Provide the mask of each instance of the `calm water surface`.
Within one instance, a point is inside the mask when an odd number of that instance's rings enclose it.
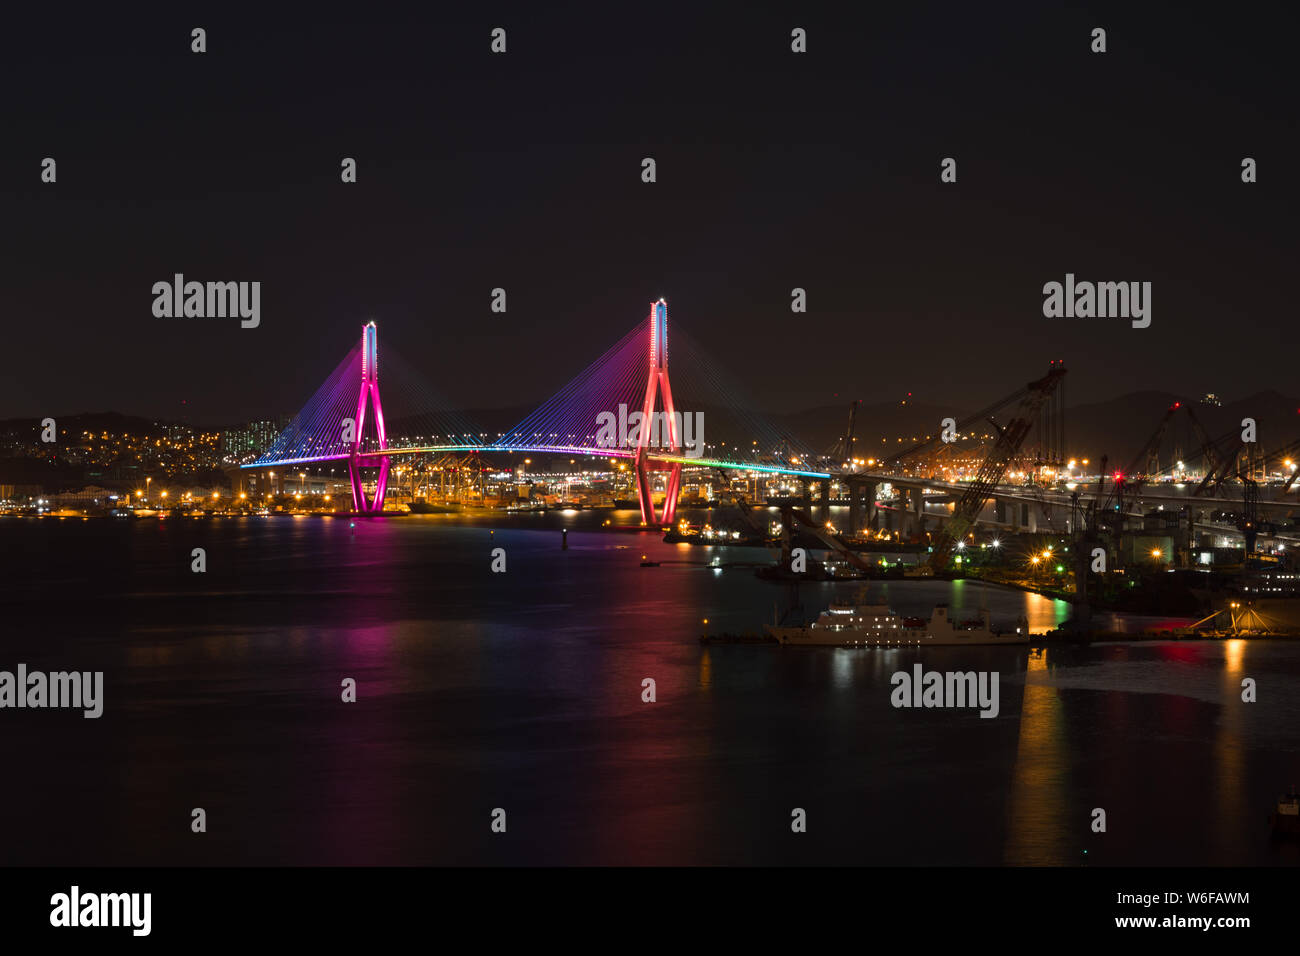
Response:
[[[0,846],[0,864],[542,864],[1297,864],[1296,846],[1271,842],[1266,819],[1274,796],[1300,777],[1300,643],[1227,641],[1112,644],[1034,654],[1014,648],[901,650],[784,649],[770,646],[700,647],[701,630],[758,631],[789,592],[735,564],[767,560],[765,551],[664,545],[655,535],[601,531],[606,514],[520,516],[511,527],[431,516],[366,520],[299,518],[152,521],[0,520],[0,668],[104,670],[107,705],[99,721],[64,711],[0,710],[0,812],[10,824]],[[1035,631],[1055,626],[1069,611],[1060,601],[962,583],[908,581],[875,586],[899,613],[924,615],[945,600],[963,617],[987,603],[997,625],[1027,614]],[[889,676],[918,662],[933,670],[996,670],[1001,674],[1000,715],[982,720],[975,710],[893,709]],[[812,614],[857,584],[804,585],[801,603]],[[191,808],[207,810],[208,833],[190,833]],[[1259,702],[1240,703],[1242,678],[1258,681]],[[208,573],[189,571],[193,547],[206,548]],[[790,833],[793,807],[807,810],[808,833]],[[359,702],[340,702],[343,678],[357,679]],[[1092,808],[1107,810],[1107,833],[1090,832]],[[507,810],[507,834],[489,832],[495,807]],[[507,573],[491,573],[491,549],[506,549]],[[641,702],[643,678],[657,681],[657,703]],[[663,566],[640,568],[643,552]],[[561,551],[559,525],[573,527]]]

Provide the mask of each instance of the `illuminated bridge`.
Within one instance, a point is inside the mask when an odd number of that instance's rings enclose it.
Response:
[[[492,439],[422,386],[417,375],[398,359],[398,386],[403,412],[386,420],[380,386],[377,328],[373,321],[363,327],[360,343],[353,348],[265,453],[243,469],[347,461],[354,509],[362,514],[382,512],[391,461],[395,456],[461,452],[549,453],[627,459],[633,466],[642,518],[648,525],[673,523],[684,465],[828,480],[829,472],[808,470],[809,452],[754,413],[754,403],[688,339],[680,335],[689,348],[675,347],[675,368],[685,367],[690,406],[675,398],[669,375],[668,309],[663,298],[651,304],[649,314],[604,354],[510,430]],[[702,411],[682,411],[707,401],[713,426],[719,413],[730,432],[758,435],[747,449],[705,443]],[[652,474],[664,476],[664,498],[661,513],[655,514]],[[392,399],[391,356],[385,360],[385,391]],[[367,492],[366,472],[374,472],[374,493]],[[400,423],[402,435],[389,434],[390,424]]]
[[[1006,483],[1005,475],[1030,430],[1061,446],[1063,405],[1058,392],[1065,368],[1054,361],[1047,375],[955,423],[959,433],[973,431],[974,423],[992,421],[996,435],[970,478],[959,483],[903,465],[906,456],[938,441],[936,437],[869,471],[852,461],[853,415],[838,456],[818,456],[754,412],[755,401],[680,328],[674,334],[672,376],[669,380],[668,306],[661,298],[619,341],[508,431],[491,436],[425,386],[419,374],[387,348],[382,399],[376,324],[364,325],[360,339],[262,456],[241,468],[256,469],[346,461],[354,511],[365,514],[381,513],[394,457],[466,453],[534,453],[625,460],[633,472],[642,519],[647,526],[674,523],[684,466],[784,476],[819,487],[820,519],[799,516],[800,523],[817,531],[830,524],[833,480],[849,493],[848,533],[876,527],[881,516],[904,537],[915,538],[937,529],[931,562],[938,568],[976,523],[1026,531],[1076,532],[1122,518],[1142,519],[1146,507],[1185,509],[1187,529],[1229,533],[1213,512],[1248,510],[1250,528],[1257,513],[1295,513],[1290,481],[1278,488],[1248,486],[1246,498],[1202,495],[1205,486],[1176,496],[1174,487],[1132,478],[1151,444],[1107,487],[1105,474],[1078,478],[1086,486],[1073,495],[1064,489]],[[1238,458],[1231,448],[1214,454],[1206,454],[1228,470]],[[893,505],[878,506],[877,490],[892,485]],[[1300,455],[1300,440],[1271,456]],[[663,506],[655,508],[655,477],[663,485]],[[812,514],[812,496],[800,494],[807,516]],[[714,442],[704,436],[704,407]],[[992,412],[1004,413],[1005,426],[993,421]],[[1152,440],[1163,434],[1168,412]]]

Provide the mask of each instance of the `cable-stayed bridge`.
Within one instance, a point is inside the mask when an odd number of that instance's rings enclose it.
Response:
[[[643,523],[649,526],[673,524],[685,466],[788,477],[820,486],[820,520],[792,511],[807,528],[830,527],[831,479],[848,489],[848,533],[878,526],[877,489],[887,483],[893,487],[889,523],[898,518],[900,536],[915,537],[936,529],[930,564],[941,567],[976,522],[1034,532],[1041,512],[1045,529],[1073,532],[1144,517],[1131,509],[1136,496],[1158,506],[1185,507],[1189,532],[1207,517],[1201,512],[1241,504],[1221,498],[1162,495],[1129,474],[1121,486],[1130,507],[1098,510],[1107,476],[1078,477],[1087,487],[1009,484],[1004,479],[1032,429],[1040,441],[1029,457],[1039,465],[1064,464],[1063,363],[1053,362],[1047,373],[986,408],[950,423],[958,437],[984,420],[992,424],[991,444],[980,448],[964,479],[945,477],[943,468],[912,468],[905,462],[948,440],[935,437],[878,462],[853,458],[854,416],[835,452],[817,455],[755,411],[756,402],[681,329],[673,331],[671,371],[668,306],[662,298],[627,333],[511,429],[490,434],[427,386],[419,373],[387,346],[381,368],[376,323],[365,324],[360,338],[264,454],[241,468],[258,469],[346,460],[354,510],[367,515],[382,512],[393,458],[463,453],[532,453],[623,460],[631,466]],[[1249,503],[1256,511],[1287,509],[1289,484],[1279,492]],[[656,477],[663,486],[662,506],[655,508]]]
[[[632,462],[643,521],[650,524],[673,522],[684,465],[827,480],[831,473],[811,469],[809,451],[755,412],[752,398],[691,339],[676,331],[673,342],[673,374],[670,379],[668,306],[662,298],[651,304],[648,315],[598,358],[507,432],[490,436],[426,387],[417,372],[386,347],[382,393],[376,323],[364,325],[360,339],[262,456],[242,468],[251,469],[347,460],[355,511],[374,514],[382,510],[391,461],[396,456],[462,452],[517,452],[591,456]],[[654,506],[653,475],[664,477],[664,500],[659,514]],[[710,433],[731,435],[731,441],[707,441],[703,408],[708,406]],[[736,435],[754,436],[746,448]],[[365,475],[373,471],[373,492]]]

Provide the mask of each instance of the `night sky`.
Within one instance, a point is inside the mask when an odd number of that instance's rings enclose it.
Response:
[[[466,408],[537,405],[616,340],[663,294],[678,322],[774,410],[902,396],[977,407],[1067,359],[1072,403],[1097,400],[1139,388],[1239,398],[1265,388],[1296,388],[1296,123],[1293,39],[1278,8],[1133,10],[1129,3],[1062,9],[1044,3],[936,6],[863,4],[693,5],[426,4],[423,15],[375,14],[370,4],[285,17],[267,10],[139,13],[128,7],[10,12],[0,40],[4,131],[0,160],[6,360],[0,380],[0,418],[107,410],[217,424],[296,411],[350,347],[367,319],[448,398]],[[1153,325],[1138,331],[1121,319],[1044,319],[1041,286],[1070,272],[1080,279],[1153,282]],[[244,331],[236,319],[155,319],[151,286],[178,271],[191,280],[262,281],[262,326]],[[790,314],[792,287],[808,289],[808,316]],[[808,54],[790,53],[791,28],[808,30]],[[208,29],[208,53],[190,53],[192,27]],[[358,159],[358,183],[340,183],[342,157]],[[957,159],[958,183],[940,183],[940,159]],[[508,53],[488,51],[494,26],[508,30]],[[40,183],[42,157],[57,159],[58,183]],[[490,291],[505,287],[510,311],[492,315]],[[657,159],[658,183],[640,182],[642,157]],[[1106,28],[1108,53],[1090,53],[1091,29]],[[1240,182],[1244,156],[1258,160],[1258,183]]]

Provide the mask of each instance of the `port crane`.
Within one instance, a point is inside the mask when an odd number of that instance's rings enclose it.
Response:
[[[862,400],[855,400],[850,405],[846,432],[831,449],[830,457],[843,468],[847,470],[851,468],[854,458],[855,426],[856,412]]]
[[[1035,462],[1045,464],[1061,464],[1064,451],[1064,405],[1061,393],[1066,370],[1062,360],[1054,360],[1050,363],[1048,376],[1029,383],[983,408],[956,421],[955,430],[959,436],[969,432],[978,424],[991,423],[995,434],[1002,430],[993,417],[1009,409],[1015,409],[1014,415],[1026,417],[1026,434],[1036,423],[1042,433]],[[893,454],[881,462],[900,467],[906,462],[936,451],[945,445],[941,435],[936,435]],[[1052,388],[1045,394],[1040,393],[1039,388],[1048,378],[1052,378]],[[1010,458],[1017,457],[1024,440],[1022,436]]]
[[[1211,441],[1204,427],[1195,413],[1191,404],[1187,403],[1184,408],[1194,434],[1201,448],[1201,454],[1205,461],[1207,470],[1215,470],[1218,466],[1218,451],[1215,443]]]
[[[1015,417],[1003,428],[992,417],[988,418],[998,434],[993,446],[981,464],[975,479],[969,483],[955,506],[952,517],[938,530],[927,566],[931,573],[945,568],[958,541],[962,540],[976,520],[988,497],[1001,482],[1012,460],[1018,453],[1041,410],[1051,402],[1066,373],[1065,365],[1053,362],[1047,375],[1028,384],[1016,393],[1019,403]]]
[[[1258,531],[1258,484],[1255,479],[1248,474],[1246,470],[1242,468],[1236,476],[1243,482],[1243,514],[1239,527],[1245,538],[1243,561],[1248,562],[1255,551],[1255,547]]]
[[[1108,516],[1112,514],[1112,502],[1118,515],[1116,527],[1122,531],[1124,498],[1127,493],[1131,498],[1136,497],[1145,483],[1153,476],[1160,474],[1159,463],[1159,450],[1171,420],[1178,411],[1185,407],[1181,401],[1177,401],[1168,407],[1150,436],[1130,463],[1125,471],[1116,473],[1114,484],[1102,507],[1102,511]],[[1102,483],[1105,478],[1103,461]]]
[[[1249,446],[1240,440],[1240,434],[1237,429],[1233,429],[1213,443],[1213,461],[1207,461],[1207,470],[1205,476],[1193,493],[1193,497],[1199,497],[1212,487],[1216,495],[1224,481],[1229,478],[1243,451],[1249,451]]]
[[[793,519],[796,519],[804,532],[817,540],[826,550],[834,552],[854,567],[863,572],[874,571],[873,567],[856,553],[839,541],[837,537],[821,527],[807,512],[788,505],[782,508],[782,524],[783,560],[788,561],[790,556]]]

